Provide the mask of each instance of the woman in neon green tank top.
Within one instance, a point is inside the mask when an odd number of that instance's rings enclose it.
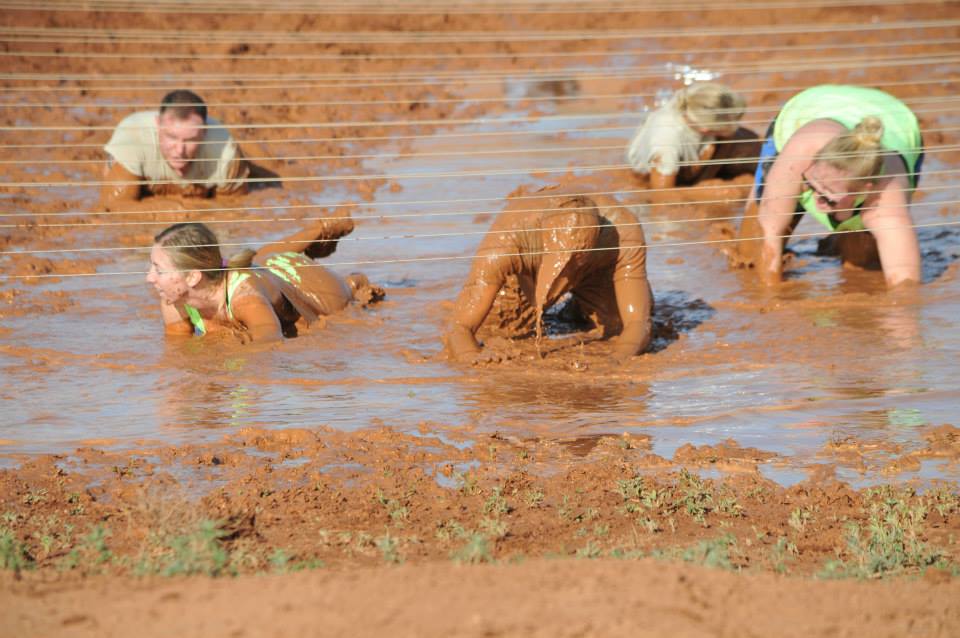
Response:
[[[175,224],[157,235],[151,253],[151,266],[146,278],[154,287],[161,300],[161,310],[167,334],[197,335],[226,330],[239,333],[255,341],[269,341],[296,334],[296,322],[302,318],[308,323],[319,317],[340,311],[354,298],[365,304],[383,297],[383,290],[371,286],[364,275],[355,272],[344,280],[312,260],[333,254],[338,239],[353,230],[353,220],[348,217],[324,219],[314,226],[283,240],[266,245],[258,251],[246,250],[227,261],[222,257],[216,236],[207,226],[196,223]]]
[[[906,105],[883,91],[861,87],[824,85],[802,91],[787,102],[776,118],[763,149],[753,192],[741,228],[741,237],[762,237],[758,268],[765,282],[778,282],[782,276],[782,254],[788,238],[804,213],[809,213],[831,232],[837,232],[837,243],[844,263],[867,268],[881,267],[888,285],[920,281],[921,260],[919,247],[908,208],[922,163],[922,142],[917,119]]]

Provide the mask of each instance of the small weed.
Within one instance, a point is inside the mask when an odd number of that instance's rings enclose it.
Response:
[[[451,519],[439,524],[435,532],[435,536],[438,540],[449,541],[455,539],[463,539],[470,535],[465,528],[456,520]]]
[[[224,574],[229,560],[229,553],[223,545],[222,540],[226,534],[217,521],[209,520],[201,520],[192,532],[174,537],[169,541],[165,564],[160,567],[159,572],[166,576],[200,574],[211,576],[219,576]]]
[[[638,520],[638,522],[640,525],[646,532],[651,534],[660,531],[662,529],[656,520],[651,517],[643,517]]]
[[[11,531],[5,528],[0,528],[0,568],[17,572],[32,568],[33,564],[33,559],[29,553],[25,544],[21,543]]]
[[[46,489],[42,488],[30,491],[22,497],[22,503],[29,506],[42,503],[46,501],[47,493]]]
[[[469,538],[465,544],[460,548],[451,553],[451,558],[457,562],[474,564],[494,562],[493,561],[488,540],[482,535],[478,533],[474,533]]]
[[[792,511],[788,521],[788,525],[799,533],[803,533],[807,525],[812,519],[812,513],[808,510],[801,508],[797,508]]]
[[[388,533],[375,540],[376,547],[380,550],[383,558],[385,562],[393,564],[398,564],[402,562],[402,558],[399,553],[399,539],[392,536]]]
[[[594,526],[593,532],[594,536],[599,538],[608,536],[610,529],[608,524],[597,523]]]
[[[602,554],[602,550],[600,546],[589,539],[585,546],[576,550],[575,555],[577,558],[586,559],[594,559],[600,557]]]
[[[462,473],[456,475],[458,482],[458,488],[461,493],[465,495],[474,495],[480,492],[476,477],[470,473]]]
[[[402,504],[399,500],[386,497],[381,490],[377,490],[376,498],[380,504],[384,506],[390,518],[395,524],[399,524],[408,519],[409,515],[409,511],[407,507]]]
[[[922,502],[911,506],[908,500],[913,492],[905,491],[897,494],[889,485],[875,490],[869,495],[880,500],[870,503],[865,529],[855,522],[847,523],[846,532],[848,560],[837,559],[827,562],[821,575],[827,577],[855,577],[860,578],[875,577],[933,565],[944,558],[942,552],[929,547],[920,540],[927,508]]]
[[[276,548],[267,559],[267,561],[271,566],[273,572],[280,573],[286,573],[289,571],[290,561],[290,557],[284,549],[280,548]]]
[[[538,488],[530,488],[524,494],[524,500],[528,507],[532,508],[537,507],[544,501],[544,492]]]
[[[685,469],[681,469],[680,476],[679,488],[683,497],[682,501],[687,514],[706,528],[706,514],[710,512],[713,499],[704,482],[697,476],[690,473]]]
[[[498,515],[508,514],[512,509],[502,495],[500,487],[495,487],[483,505],[483,513],[488,514]]]
[[[778,538],[776,545],[771,548],[770,555],[770,561],[774,571],[780,574],[785,574],[787,571],[786,561],[792,556],[798,555],[798,547],[793,543],[788,541],[786,537],[782,536]]]
[[[483,518],[480,522],[480,529],[489,537],[496,539],[501,539],[506,537],[508,533],[508,524],[498,519]]]
[[[736,548],[736,539],[730,533],[717,538],[698,542],[695,546],[688,548],[681,553],[680,558],[685,561],[713,568],[733,569],[730,554],[731,550]]]

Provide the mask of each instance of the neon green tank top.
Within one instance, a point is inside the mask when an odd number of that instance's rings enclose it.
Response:
[[[228,280],[226,294],[226,304],[227,314],[230,319],[233,320],[232,304],[232,300],[237,287],[244,281],[250,277],[249,271],[238,271],[234,270],[227,273]],[[194,329],[194,334],[198,336],[204,335],[206,331],[203,319],[198,310],[190,305],[185,304],[184,309]]]
[[[895,151],[903,158],[908,172],[911,187],[915,188],[917,179],[915,168],[922,151],[922,143],[919,125],[916,116],[904,103],[891,95],[880,90],[863,87],[840,85],[820,85],[806,90],[796,95],[786,103],[776,118],[773,134],[775,147],[778,152],[782,150],[794,133],[809,122],[820,119],[834,120],[851,130],[866,116],[878,116],[884,124],[884,130],[881,141],[884,148]],[[810,190],[806,190],[800,195],[799,204],[829,230],[862,230],[864,227],[859,213],[838,224],[826,213],[820,211],[815,204],[815,194]],[[866,197],[862,195],[856,202],[855,207],[861,206]]]

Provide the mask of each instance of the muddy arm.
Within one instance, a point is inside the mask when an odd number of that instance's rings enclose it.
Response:
[[[234,298],[231,305],[234,319],[246,328],[246,333],[252,341],[259,342],[277,341],[282,339],[282,330],[281,325],[270,302],[262,294],[248,294],[241,297]]]
[[[338,239],[350,233],[354,228],[354,223],[350,215],[351,211],[347,210],[336,217],[317,220],[309,227],[277,242],[267,244],[258,250],[253,263],[262,264],[265,259],[273,254],[287,252],[301,252],[314,259],[327,257],[336,250]]]
[[[164,324],[164,330],[166,335],[171,336],[188,336],[193,334],[193,327],[189,320],[179,312],[174,305],[161,301],[160,305],[161,309],[161,314]]]
[[[177,199],[166,198],[161,196],[154,196],[143,200],[143,188],[147,183],[142,177],[131,173],[118,162],[114,162],[106,167],[104,171],[104,181],[114,183],[102,185],[100,205],[106,211],[120,212],[132,210],[139,211],[162,211],[183,210],[183,204]]]
[[[471,279],[458,297],[445,339],[449,351],[452,357],[458,360],[468,359],[480,352],[481,348],[474,335],[490,311],[501,285],[483,282],[477,279]]]
[[[623,327],[621,334],[618,338],[614,356],[618,361],[622,361],[636,354],[642,353],[649,345],[651,338],[652,293],[648,281],[644,278],[634,278],[617,279],[614,283],[617,304]]]
[[[880,194],[876,205],[864,212],[862,217],[864,225],[873,235],[876,241],[884,276],[888,285],[892,287],[907,282],[919,283],[921,279],[921,256],[917,238],[909,212],[907,196],[909,185],[903,175],[905,171],[902,161],[896,158],[899,168],[894,169],[899,176],[888,181]]]
[[[229,194],[246,194],[249,190],[249,183],[245,180],[250,177],[251,168],[249,163],[245,158],[241,150],[238,145],[235,151],[234,157],[230,161],[226,170],[226,179],[224,183],[216,188],[216,193]]]

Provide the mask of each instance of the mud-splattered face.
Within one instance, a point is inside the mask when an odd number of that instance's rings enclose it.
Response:
[[[159,245],[155,244],[151,250],[150,267],[145,280],[153,286],[161,300],[170,304],[176,303],[185,297],[189,289],[186,277],[187,273],[179,271],[166,251]]]
[[[167,111],[157,117],[159,144],[161,153],[172,169],[181,176],[185,174],[191,161],[197,156],[205,134],[204,121],[200,115],[193,113],[182,119],[175,116],[171,111]]]

